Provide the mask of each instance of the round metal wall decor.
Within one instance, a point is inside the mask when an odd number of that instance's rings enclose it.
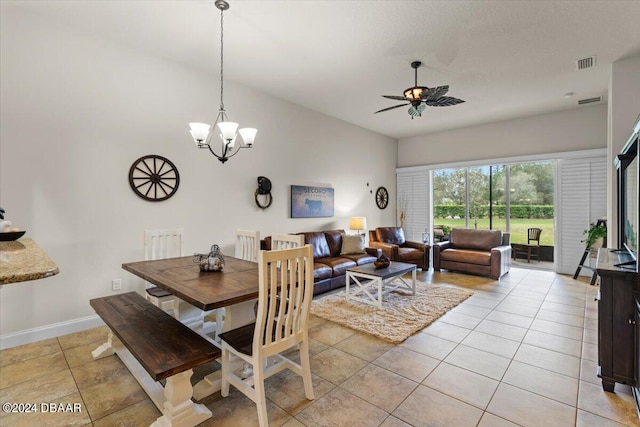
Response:
[[[376,190],[375,197],[377,206],[381,209],[385,209],[388,205],[389,197],[387,189],[384,187],[380,187]]]
[[[175,165],[169,160],[164,157],[157,155],[145,155],[132,163],[129,173],[129,182],[132,189],[139,197],[149,201],[160,201],[167,200],[175,194],[178,188],[180,180],[179,173]]]

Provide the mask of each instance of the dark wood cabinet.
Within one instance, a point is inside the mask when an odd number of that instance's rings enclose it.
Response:
[[[624,252],[619,252],[605,248],[598,250],[597,267],[597,272],[600,278],[600,287],[598,307],[598,347],[599,373],[604,391],[614,392],[615,382],[635,386],[639,384],[636,379],[639,352],[637,346],[637,331],[640,327],[637,320],[638,316],[635,300],[635,293],[638,289],[638,278],[637,271],[617,266],[619,264],[626,261]]]
[[[639,392],[640,380],[640,292],[636,291],[634,294],[635,296],[634,300],[635,306],[635,322],[636,326],[635,331],[635,335],[634,348],[636,349],[634,357],[635,363],[635,385],[633,388],[633,393],[636,404],[636,408],[640,417],[640,396]]]

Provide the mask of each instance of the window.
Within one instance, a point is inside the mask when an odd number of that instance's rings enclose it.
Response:
[[[527,243],[527,228],[539,228],[543,230],[540,244],[554,246],[554,164],[551,160],[507,165],[492,165],[463,168],[433,170],[434,226],[463,227],[481,229],[494,229],[511,232],[511,241],[515,243]]]

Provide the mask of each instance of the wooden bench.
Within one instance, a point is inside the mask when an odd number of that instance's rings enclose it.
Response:
[[[221,350],[202,336],[157,307],[135,292],[129,292],[90,300],[90,304],[106,324],[110,331],[107,341],[92,352],[93,358],[98,359],[116,353],[148,394],[162,414],[151,426],[194,426],[213,416],[210,410],[201,404],[196,404],[192,401],[193,389],[190,380],[194,368],[220,357]],[[164,389],[159,381],[165,379],[166,383]]]

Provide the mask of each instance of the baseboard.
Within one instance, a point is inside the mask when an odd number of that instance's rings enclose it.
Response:
[[[106,325],[98,315],[92,315],[85,317],[44,326],[8,334],[0,336],[0,350],[6,349],[43,340]]]

